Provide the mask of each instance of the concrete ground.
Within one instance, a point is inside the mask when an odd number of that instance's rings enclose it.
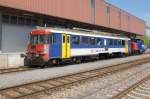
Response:
[[[22,72],[16,73],[7,74],[3,75],[0,75],[0,89],[10,87],[17,85],[33,82],[37,81],[44,80],[52,78],[66,75],[74,73],[82,72],[84,71],[91,70],[104,67],[117,64],[120,63],[121,63],[134,60],[146,57],[149,57],[150,55],[150,54],[144,54],[146,55],[135,56],[123,58],[112,59],[108,60],[104,60],[93,62],[92,62],[81,64],[70,65],[62,67],[57,67],[41,69],[37,69],[35,70]]]

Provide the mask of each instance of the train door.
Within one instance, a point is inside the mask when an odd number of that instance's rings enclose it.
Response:
[[[108,51],[108,48],[107,39],[104,39],[104,45],[105,51]]]
[[[70,35],[64,34],[62,34],[62,58],[70,58]]]
[[[125,53],[128,53],[128,40],[125,40]]]

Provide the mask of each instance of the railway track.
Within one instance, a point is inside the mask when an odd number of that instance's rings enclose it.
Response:
[[[123,71],[128,69],[133,68],[136,66],[140,66],[142,64],[148,63],[150,60],[150,58],[146,58],[142,59],[130,62],[124,63],[103,68],[89,71],[79,73],[65,76],[51,79],[42,81],[35,82],[22,85],[20,85],[4,89],[0,89],[0,99],[20,99],[20,98],[22,99],[39,94],[45,93],[50,90],[56,90],[58,88],[62,88],[66,86],[74,84],[79,82],[86,81],[93,78],[98,77],[103,77],[109,75],[110,75],[119,71]]]
[[[33,68],[21,67],[17,68],[13,68],[5,69],[0,69],[0,76],[2,74],[6,74],[15,72],[19,72],[26,71],[33,70]]]
[[[150,75],[146,77],[140,81],[131,86],[117,95],[112,99],[150,99]]]

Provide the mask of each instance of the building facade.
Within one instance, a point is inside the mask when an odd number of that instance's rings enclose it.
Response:
[[[8,53],[25,52],[26,46],[28,42],[28,33],[37,26],[58,26],[67,28],[80,27],[78,28],[95,29],[105,31],[105,32],[122,33],[130,35],[130,34],[139,35],[145,35],[146,31],[146,25],[145,21],[142,20],[115,6],[108,3],[103,0],[0,0],[0,51],[3,53]]]

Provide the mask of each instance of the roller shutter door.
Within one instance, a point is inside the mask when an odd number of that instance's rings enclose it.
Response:
[[[35,27],[24,26],[9,24],[3,24],[2,27],[2,52],[4,53],[8,53],[21,52],[25,52],[26,50],[27,45],[28,41],[28,33]]]

